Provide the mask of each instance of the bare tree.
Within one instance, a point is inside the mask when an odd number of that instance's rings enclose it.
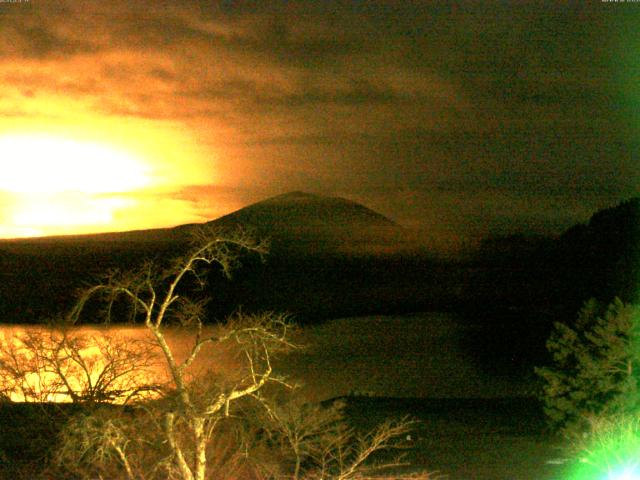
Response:
[[[99,335],[72,331],[64,326],[33,328],[0,339],[0,372],[2,395],[9,400],[28,402],[70,402],[97,403],[105,402],[125,404],[134,399],[157,394],[161,388],[160,381],[152,375],[156,356],[154,347],[144,340],[103,332]]]
[[[353,480],[367,478],[367,474],[372,474],[376,472],[385,471],[407,465],[403,460],[402,455],[396,456],[389,460],[377,464],[367,465],[366,463],[375,453],[392,449],[396,450],[403,447],[402,443],[397,440],[405,437],[412,430],[415,424],[406,417],[399,420],[387,420],[371,431],[363,435],[359,435],[352,429],[347,429],[332,436],[323,445],[321,456],[317,460],[320,466],[308,474],[307,479],[312,480],[321,480],[327,478],[334,480]]]
[[[123,298],[133,308],[126,315],[140,320],[150,334],[160,354],[169,385],[158,398],[136,404],[126,409],[101,408],[78,415],[63,430],[56,460],[77,475],[105,478],[198,480],[234,478],[360,480],[369,469],[365,464],[375,452],[399,446],[397,442],[413,425],[407,420],[385,423],[367,435],[360,436],[344,422],[342,407],[338,405],[327,408],[295,401],[279,405],[266,399],[266,386],[272,384],[289,385],[274,373],[272,361],[274,355],[295,347],[289,339],[291,327],[285,315],[270,313],[256,315],[236,314],[218,327],[204,327],[206,299],[194,299],[193,287],[205,287],[207,267],[218,266],[227,277],[237,265],[241,252],[266,253],[266,246],[242,234],[222,237],[215,232],[203,232],[190,251],[162,271],[150,262],[135,272],[124,273],[112,272],[101,283],[86,290],[71,313],[70,320],[77,325],[93,301],[104,303],[102,311],[106,322],[120,309]],[[258,447],[262,446],[269,457],[275,456],[274,441],[293,454],[293,473],[286,473],[266,460],[259,460],[250,475],[241,474],[242,468],[257,458]],[[211,370],[203,370],[199,359],[219,350],[231,352],[235,369],[218,374]],[[188,333],[189,345],[181,354],[171,343],[169,329],[176,323]],[[382,464],[386,468],[400,465],[395,459]],[[249,433],[239,431],[246,427]]]
[[[246,250],[263,256],[266,252],[266,245],[243,234],[222,236],[210,231],[200,233],[192,250],[174,262],[164,271],[158,271],[153,264],[147,263],[137,272],[122,274],[114,272],[102,283],[89,288],[81,297],[70,316],[73,322],[78,323],[88,302],[97,297],[106,301],[105,320],[109,322],[113,304],[122,298],[129,301],[142,318],[143,324],[151,333],[162,354],[163,362],[172,387],[165,398],[161,415],[162,434],[170,453],[170,465],[177,477],[186,480],[204,480],[207,476],[207,446],[220,420],[230,414],[230,405],[241,398],[255,396],[269,382],[284,382],[273,373],[272,357],[275,353],[293,347],[287,337],[290,327],[285,315],[268,313],[259,315],[236,315],[213,333],[205,332],[203,323],[205,302],[180,293],[180,287],[189,282],[204,288],[206,276],[206,266],[218,265],[227,277],[237,265],[240,253]],[[190,369],[206,346],[218,347],[231,343],[242,364],[232,381],[218,382],[196,382]],[[166,329],[172,320],[192,330],[191,343],[184,358],[178,357],[167,340]],[[124,450],[120,449],[119,457],[126,470],[130,468]]]
[[[266,410],[267,421],[263,423],[269,427],[271,437],[279,438],[281,443],[292,452],[294,465],[291,479],[322,480],[351,480],[367,478],[367,474],[377,474],[404,466],[402,451],[408,446],[401,440],[414,429],[416,422],[406,417],[396,420],[386,421],[373,430],[363,435],[347,424],[344,412],[346,405],[345,401],[335,401],[325,406],[314,403],[307,403],[294,396],[289,396],[285,402],[271,405]],[[371,457],[386,450],[393,450],[401,452],[377,463],[370,463]],[[398,478],[396,477],[381,477],[377,478]]]

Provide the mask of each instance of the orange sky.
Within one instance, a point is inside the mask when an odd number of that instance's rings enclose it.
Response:
[[[553,232],[589,217],[592,212],[639,192],[637,95],[633,94],[631,68],[638,57],[621,53],[640,46],[634,25],[640,6],[587,2],[579,6],[526,3],[485,8],[481,2],[383,2],[308,1],[235,3],[210,0],[165,1],[32,0],[26,3],[0,3],[0,161],[5,180],[0,180],[0,237],[77,233],[158,227],[209,220],[269,196],[295,190],[342,196],[358,201],[406,226],[422,230],[429,237],[445,239],[508,231]]]
[[[206,221],[217,213],[178,196],[181,189],[220,181],[213,167],[212,150],[205,154],[197,149],[197,142],[193,136],[171,124],[162,124],[141,119],[100,116],[79,111],[73,118],[65,118],[69,111],[61,108],[57,122],[31,121],[19,126],[14,122],[0,122],[0,146],[3,175],[0,181],[0,213],[3,219],[0,229],[0,238],[99,232],[164,227],[185,223]]]

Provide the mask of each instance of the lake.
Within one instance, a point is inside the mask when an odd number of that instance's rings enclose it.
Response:
[[[355,317],[331,320],[319,325],[300,328],[292,338],[302,348],[276,361],[275,370],[301,385],[301,393],[311,400],[322,400],[349,394],[395,397],[455,398],[487,398],[525,396],[531,393],[531,376],[496,375],[479,365],[476,356],[468,346],[470,339],[481,338],[482,327],[464,322],[461,318],[447,313],[430,312],[411,315]],[[240,361],[227,350],[221,351],[209,348],[203,351],[193,366],[194,374],[233,374]],[[148,331],[138,326],[85,326],[72,331],[100,338],[119,339],[140,341],[152,339]],[[167,339],[177,358],[184,358],[188,351],[190,334],[186,330],[167,329]],[[42,327],[5,325],[0,327],[0,339],[10,339],[21,333],[42,331]],[[163,370],[161,363],[153,372],[162,378]]]

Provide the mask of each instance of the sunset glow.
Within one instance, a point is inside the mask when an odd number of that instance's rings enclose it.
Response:
[[[0,136],[1,167],[0,188],[9,199],[4,206],[8,219],[0,230],[2,236],[28,236],[45,234],[50,231],[64,233],[66,228],[75,229],[84,226],[110,226],[115,211],[135,203],[131,199],[112,197],[113,194],[129,192],[148,187],[151,181],[150,168],[144,161],[128,153],[107,145],[53,136],[20,134]]]
[[[202,178],[208,179],[198,161],[197,153],[184,146],[190,142],[166,129],[155,129],[140,123],[117,126],[95,117],[92,129],[87,127],[66,128],[71,134],[63,134],[51,128],[45,133],[8,132],[0,136],[0,216],[0,238],[77,234],[152,228],[202,220],[189,202],[169,197],[172,192],[189,185],[197,185]]]
[[[109,146],[54,137],[25,135],[0,137],[1,166],[3,174],[0,178],[0,189],[18,193],[61,193],[66,192],[105,193],[129,191],[149,185],[148,168],[140,160]]]
[[[633,45],[621,32],[633,31],[635,18],[613,2],[580,2],[580,8],[501,5],[487,10],[480,1],[461,8],[402,1],[393,9],[380,1],[362,9],[357,2],[336,2],[335,10],[324,2],[260,2],[261,8],[228,2],[3,2],[0,50],[0,138],[47,136],[76,145],[58,145],[64,152],[87,148],[106,160],[80,164],[65,159],[59,167],[42,139],[29,152],[47,150],[47,164],[29,162],[0,179],[0,237],[145,229],[212,220],[257,201],[289,191],[323,192],[359,202],[418,232],[431,245],[449,251],[451,245],[472,244],[484,236],[514,232],[558,233],[598,208],[634,194],[638,188],[635,105],[640,97],[629,86],[636,63]],[[74,171],[72,176],[52,182],[25,178],[24,171],[40,170],[44,179],[64,168]],[[62,192],[80,192],[87,198],[51,199]],[[124,176],[104,165],[128,165]],[[42,218],[63,218],[62,224],[42,223]],[[70,203],[81,209],[71,215]],[[23,198],[37,192],[41,198]],[[8,162],[0,149],[0,162]]]

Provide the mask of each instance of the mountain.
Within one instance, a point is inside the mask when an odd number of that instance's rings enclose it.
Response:
[[[318,195],[296,191],[272,197],[245,207],[217,219],[201,224],[189,224],[166,228],[82,235],[75,235],[9,240],[0,240],[0,250],[20,253],[31,253],[44,252],[43,248],[66,251],[70,248],[86,244],[95,249],[99,247],[108,251],[124,243],[128,244],[145,245],[149,248],[179,244],[188,240],[192,231],[202,225],[232,231],[239,228],[252,233],[257,237],[269,239],[274,249],[307,254],[335,252],[346,253],[389,253],[401,248],[414,248],[415,244],[406,230],[386,217],[360,204],[343,198]]]
[[[270,251],[265,264],[250,255],[242,259],[242,266],[232,280],[224,280],[215,269],[211,272],[210,287],[216,299],[211,308],[211,315],[219,318],[241,306],[248,311],[274,310],[291,312],[307,319],[387,311],[412,311],[425,309],[425,305],[449,294],[446,284],[447,270],[432,268],[431,258],[418,248],[406,230],[382,215],[360,204],[346,199],[298,192],[292,192],[264,200],[204,224],[221,230],[242,228],[257,237],[270,240]],[[0,319],[6,322],[35,322],[67,310],[75,299],[75,291],[109,269],[129,270],[148,257],[161,263],[181,254],[192,231],[203,225],[191,224],[171,228],[87,235],[10,240],[0,241]],[[425,271],[429,272],[431,288],[424,288]]]
[[[362,227],[373,228],[398,228],[397,224],[380,214],[358,203],[338,197],[329,197],[296,191],[273,197],[246,207],[216,220],[215,224],[240,224],[263,228],[271,230],[308,228],[313,229],[328,229]]]
[[[453,260],[432,255],[412,239],[410,232],[379,213],[348,199],[292,191],[256,203],[204,224],[224,230],[241,228],[270,241],[271,247],[265,263],[249,256],[231,281],[224,280],[214,271],[210,280],[217,310],[211,314],[219,318],[240,306],[249,311],[269,310],[287,311],[306,318],[325,318],[366,314],[453,308],[468,311],[479,321],[505,322],[495,309],[517,314],[524,329],[531,330],[541,322],[540,310],[572,315],[589,296],[609,301],[614,295],[628,301],[640,301],[640,199],[634,199],[595,213],[588,223],[574,226],[556,238],[541,238],[516,235],[485,240],[476,259]],[[162,262],[181,254],[192,230],[203,225],[190,224],[172,228],[89,235],[0,241],[0,318],[4,321],[36,321],[70,307],[76,289],[108,269],[131,269],[147,258]],[[531,322],[522,320],[524,310],[533,312]]]
[[[207,224],[222,229],[232,229],[240,227],[254,233],[256,236],[270,239],[273,249],[310,253],[338,252],[343,253],[374,253],[389,252],[401,247],[407,247],[410,241],[406,231],[400,226],[384,216],[358,203],[342,198],[317,195],[296,191],[273,197],[246,207]]]

